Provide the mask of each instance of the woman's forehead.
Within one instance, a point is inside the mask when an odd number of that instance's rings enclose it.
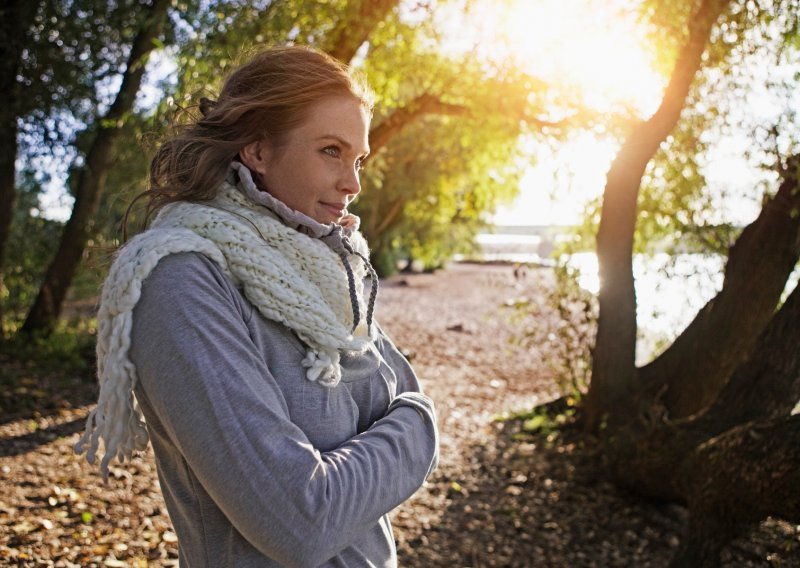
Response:
[[[338,142],[347,148],[362,153],[368,152],[368,128],[370,116],[368,110],[356,99],[352,97],[328,97],[312,105],[306,118],[296,130],[295,135],[308,140],[319,140],[328,139]]]

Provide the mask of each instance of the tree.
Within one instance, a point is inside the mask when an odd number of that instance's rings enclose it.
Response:
[[[0,110],[0,342],[4,336],[3,329],[5,288],[4,269],[6,257],[6,248],[12,220],[16,195],[15,184],[18,127],[16,122],[22,111],[20,102],[22,98],[16,76],[20,75],[22,55],[25,45],[25,33],[32,23],[37,9],[37,3],[20,0],[13,0],[0,9],[0,67],[0,90],[10,95],[10,104],[4,104]]]
[[[49,332],[53,328],[68,288],[82,256],[91,227],[91,220],[95,214],[106,183],[108,172],[113,163],[114,151],[127,115],[131,112],[137,94],[140,88],[148,55],[156,48],[167,18],[168,0],[153,0],[132,43],[122,81],[114,101],[106,113],[98,119],[94,127],[93,139],[85,158],[85,165],[75,172],[75,203],[54,259],[48,268],[38,295],[22,328],[22,333]]]
[[[127,6],[135,0],[120,0],[118,10],[112,10],[108,3],[95,0],[77,0],[73,2],[7,2],[0,9],[2,20],[0,26],[2,61],[0,68],[0,82],[7,97],[0,113],[0,142],[3,150],[0,162],[0,331],[3,327],[4,309],[9,300],[4,291],[3,274],[7,267],[7,245],[16,193],[17,162],[21,162],[23,170],[37,169],[34,162],[47,156],[57,161],[68,161],[70,153],[70,124],[84,122],[91,116],[93,108],[102,103],[101,86],[120,59],[132,11]],[[44,172],[38,171],[36,183],[40,186],[45,180]]]
[[[373,154],[359,205],[367,234],[374,240],[377,255],[387,258],[400,252],[418,257],[431,266],[468,245],[476,231],[484,224],[483,213],[513,194],[520,164],[516,163],[516,141],[527,125],[531,130],[568,128],[586,117],[548,122],[549,107],[525,90],[532,85],[541,93],[545,85],[518,71],[472,62],[468,54],[461,58],[444,58],[433,48],[436,32],[426,19],[406,20],[397,0],[352,2],[337,0],[320,5],[316,2],[235,2],[221,1],[181,4],[168,40],[177,69],[158,108],[154,135],[166,128],[168,120],[160,120],[176,108],[190,112],[200,93],[212,96],[230,64],[261,44],[299,43],[313,45],[343,59],[352,59],[368,75],[377,92],[376,118],[371,137]],[[68,184],[76,201],[57,251],[21,331],[28,333],[49,333],[90,240],[113,244],[117,239],[97,235],[97,210],[112,175],[110,202],[118,202],[121,188],[144,184],[139,163],[122,174],[108,171],[119,151],[124,126],[149,121],[133,105],[147,58],[165,21],[167,6],[158,0],[145,11],[128,9],[121,2],[111,8],[94,0],[82,0],[67,6],[76,6],[74,15],[93,21],[102,6],[124,21],[120,28],[129,32],[112,38],[112,52],[124,52],[128,62],[96,61],[77,83],[100,87],[123,68],[122,83],[107,111],[97,114],[99,100],[78,97],[79,103],[68,109],[73,117],[89,126],[63,143],[73,161]],[[419,154],[413,138],[423,126],[436,139],[429,154]],[[36,108],[45,123],[53,120],[53,111],[43,104]],[[33,73],[42,71],[37,59],[29,64]],[[447,156],[447,147],[459,148],[459,154]],[[370,191],[371,184],[390,191]],[[95,61],[91,53],[80,60]],[[39,35],[49,34],[45,24]],[[379,263],[391,268],[392,262]]]
[[[552,96],[554,87],[522,71],[513,64],[484,61],[469,53],[448,57],[425,45],[438,45],[436,32],[395,18],[386,21],[371,36],[363,68],[380,99],[369,138],[373,153],[363,177],[364,190],[355,205],[372,249],[373,261],[383,275],[395,271],[398,259],[421,261],[426,268],[437,267],[458,252],[472,252],[475,234],[486,225],[486,214],[516,194],[519,178],[529,157],[523,157],[519,142],[522,136],[557,139],[570,129],[586,125],[598,117],[584,111],[568,96]],[[557,99],[562,105],[549,104]]]
[[[447,60],[434,53],[407,54],[400,70],[382,68],[390,62],[380,37],[372,45],[372,57],[365,62],[365,69],[373,84],[394,81],[393,72],[404,78],[402,95],[389,102],[390,109],[380,109],[370,134],[373,156],[364,176],[364,193],[354,205],[363,222],[363,229],[371,245],[374,263],[382,273],[394,272],[397,258],[414,258],[429,267],[437,266],[457,252],[467,252],[477,230],[484,225],[483,213],[494,209],[498,201],[514,195],[523,165],[518,144],[523,120],[532,118],[537,105],[532,94],[525,91],[522,75],[490,77],[476,62]],[[411,69],[426,69],[426,74],[412,73]]]
[[[316,2],[270,3],[265,9],[256,2],[236,3],[220,2],[193,7],[181,13],[182,24],[178,26],[180,46],[176,56],[179,72],[177,82],[166,91],[158,115],[163,118],[169,98],[177,91],[178,104],[191,104],[199,90],[209,91],[219,84],[220,70],[228,67],[237,54],[247,52],[253,44],[299,42],[315,45],[345,59],[352,58],[356,51],[385,20],[393,22],[387,27],[413,35],[419,31],[399,23],[395,2],[331,3],[322,10]],[[26,333],[47,333],[53,326],[67,291],[86,251],[87,240],[99,241],[95,224],[109,174],[113,180],[111,201],[116,202],[121,187],[142,184],[142,178],[122,180],[117,167],[109,173],[109,165],[114,162],[120,148],[122,128],[138,120],[133,101],[140,85],[145,62],[165,18],[166,4],[159,1],[149,6],[149,17],[120,4],[112,14],[130,14],[120,29],[133,30],[134,34],[113,38],[112,47],[131,45],[117,96],[106,112],[96,116],[91,112],[78,113],[75,108],[97,108],[100,101],[84,98],[83,92],[73,91],[80,103],[68,108],[71,114],[89,126],[65,144],[74,155],[69,184],[75,199],[73,211],[53,260],[47,270],[39,292],[22,329]],[[423,115],[462,112],[462,107],[450,106],[431,93],[421,93],[397,106],[397,112],[375,132],[375,152]],[[100,10],[91,0],[82,0],[71,14],[91,22]],[[98,79],[93,67],[75,76],[88,86],[97,86]],[[69,20],[65,14],[58,14],[39,29],[40,35],[57,35],[49,26],[51,20],[59,23]],[[35,108],[45,123],[56,111],[41,104]],[[33,73],[41,73],[44,66],[40,57],[29,65]],[[109,77],[118,66],[107,62],[104,76]],[[107,47],[101,43],[95,52],[104,53]],[[95,61],[92,55],[81,60]],[[100,241],[115,241],[101,236]],[[358,25],[352,25],[352,19],[358,19]],[[92,35],[84,30],[81,37]],[[127,168],[135,178],[134,168]]]
[[[800,291],[796,287],[782,306],[779,302],[788,278],[800,258],[800,156],[784,157],[780,168],[781,184],[774,196],[766,200],[760,216],[743,230],[729,252],[723,288],[664,353],[643,368],[635,367],[636,304],[631,263],[637,219],[637,203],[645,170],[680,119],[696,77],[705,66],[724,59],[720,29],[730,29],[732,24],[783,25],[797,33],[797,2],[753,5],[727,0],[703,0],[689,16],[686,37],[678,54],[661,105],[652,118],[633,127],[608,172],[597,243],[601,280],[598,320],[590,388],[580,407],[583,427],[601,436],[610,469],[620,483],[646,496],[687,501],[691,512],[691,533],[674,562],[678,566],[710,566],[718,564],[718,551],[734,534],[771,514],[795,521],[800,517],[800,495],[798,491],[797,418],[790,415],[800,396]],[[781,21],[776,15],[795,14]]]
[[[588,115],[570,116],[569,120],[550,122],[547,117],[564,109],[546,109],[544,101],[545,84],[514,69],[503,69],[473,61],[468,53],[462,58],[447,58],[436,50],[436,33],[427,17],[406,22],[398,2],[366,0],[362,2],[330,2],[322,6],[315,2],[270,3],[264,12],[247,2],[233,10],[223,3],[212,9],[213,19],[201,16],[193,26],[198,33],[183,46],[177,57],[181,71],[175,97],[182,106],[191,107],[201,92],[213,97],[221,79],[219,71],[260,43],[272,44],[291,43],[313,45],[347,62],[358,52],[355,64],[367,77],[376,94],[375,116],[370,134],[371,157],[362,178],[364,190],[354,207],[362,218],[362,227],[372,246],[375,263],[383,273],[393,271],[395,256],[413,256],[434,267],[451,254],[468,248],[475,233],[484,225],[483,216],[501,200],[513,197],[519,172],[517,141],[522,132],[549,128],[554,132],[591,119]]]
[[[641,180],[647,165],[669,133],[676,125],[714,24],[729,2],[725,0],[704,0],[689,24],[689,38],[676,61],[674,70],[659,108],[651,118],[635,127],[621,148],[608,174],[604,193],[601,220],[597,236],[597,251],[602,285],[599,296],[599,316],[592,370],[592,380],[584,408],[585,420],[594,427],[599,420],[598,408],[612,416],[624,415],[617,403],[626,400],[635,389],[636,306],[632,266],[633,241],[636,217],[636,203]]]

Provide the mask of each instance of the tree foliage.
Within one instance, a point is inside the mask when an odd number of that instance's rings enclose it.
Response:
[[[5,279],[8,295],[3,299],[6,315],[10,326],[21,321],[39,289],[45,268],[56,248],[64,224],[43,218],[39,209],[38,195],[41,189],[34,172],[26,169],[19,176],[18,194],[15,205],[10,241],[14,243],[25,243],[24,246],[9,246]]]
[[[82,0],[68,3],[14,0],[2,7],[0,85],[9,98],[0,111],[0,237],[0,297],[7,297],[3,276],[16,196],[17,164],[27,171],[35,171],[36,182],[41,186],[50,174],[42,169],[81,159],[75,144],[75,133],[91,122],[97,107],[105,104],[104,88],[112,79],[125,55],[126,30],[130,29],[128,23],[136,18],[135,2],[110,3]],[[3,336],[4,304],[0,302],[0,340]]]
[[[386,10],[388,3],[376,3],[384,19],[375,19],[354,63],[367,77],[376,94],[376,107],[371,136],[373,154],[361,179],[365,190],[355,205],[373,249],[373,258],[383,274],[394,270],[396,259],[412,257],[430,267],[439,265],[455,253],[469,248],[473,237],[499,202],[513,198],[521,168],[517,141],[528,119],[534,118],[538,103],[529,88],[534,82],[522,73],[482,67],[476,60],[449,58],[438,53],[434,30],[425,18],[409,19],[401,9]],[[202,25],[177,56],[181,73],[175,98],[190,106],[200,91],[213,94],[220,84],[219,70],[230,66],[238,53],[246,53],[259,44],[291,42],[312,45],[336,54],[342,34],[355,18],[363,18],[367,3],[329,3],[299,2],[271,4],[257,17],[254,6],[246,3],[232,12],[224,2],[216,12],[217,26]]]
[[[797,37],[797,7],[792,0],[774,2],[734,2],[719,25],[712,30],[702,65],[695,76],[678,123],[648,165],[639,196],[636,241],[636,249],[643,252],[654,242],[711,254],[726,254],[738,234],[742,221],[736,218],[731,224],[721,213],[729,202],[758,202],[774,193],[778,183],[781,160],[796,152],[798,137],[794,80],[782,80],[768,70],[793,68],[800,61],[797,50],[792,48],[792,38]],[[721,141],[737,137],[749,141],[748,152],[740,158],[749,163],[756,182],[738,189],[709,185],[704,174],[712,158],[711,149]],[[653,28],[659,30],[661,45],[674,45],[681,40],[687,19],[684,12],[691,3],[652,2],[646,14]],[[778,109],[770,116],[762,112],[765,107]]]
[[[25,46],[20,58],[20,68],[17,80],[24,96],[15,97],[18,118],[23,126],[21,140],[26,156],[53,152],[53,145],[63,147],[74,142],[76,133],[84,126],[92,124],[98,112],[110,104],[110,87],[117,78],[124,64],[136,26],[141,16],[139,0],[122,0],[115,2],[92,0],[77,0],[70,2],[32,2],[36,7],[33,23],[26,31]]]
[[[549,127],[555,131],[567,127],[566,121],[549,124],[542,95],[545,85],[512,68],[493,67],[464,57],[447,57],[437,52],[437,32],[420,13],[430,8],[420,4],[414,17],[397,2],[276,2],[221,0],[207,3],[179,2],[172,13],[170,30],[161,42],[159,59],[174,62],[174,73],[160,85],[164,92],[155,112],[135,108],[126,116],[117,154],[129,158],[109,171],[109,190],[102,198],[106,204],[93,222],[88,257],[103,259],[106,246],[120,242],[113,232],[121,214],[119,205],[128,199],[131,188],[143,187],[142,153],[135,152],[139,140],[155,140],[169,128],[170,115],[195,105],[201,95],[214,96],[226,71],[261,45],[292,43],[311,45],[343,57],[355,56],[354,64],[367,75],[376,92],[376,109],[372,140],[374,155],[364,176],[364,192],[356,207],[373,247],[376,264],[387,272],[393,271],[396,257],[415,258],[430,267],[439,265],[455,253],[469,249],[474,234],[485,225],[486,213],[514,195],[522,166],[516,141],[523,132]],[[73,122],[84,121],[87,127],[72,136],[64,155],[73,157],[71,181],[77,181],[86,153],[101,125],[95,109],[102,109],[104,101],[77,97],[82,103],[68,113]],[[121,57],[140,22],[121,2],[107,16],[121,31],[106,38],[99,36],[93,49]],[[113,83],[123,66],[94,61],[78,74],[89,87],[86,92],[104,92],[100,85]],[[97,10],[86,15],[90,22],[102,15]]]

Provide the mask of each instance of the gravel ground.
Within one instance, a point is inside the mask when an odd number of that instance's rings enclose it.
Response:
[[[679,506],[647,502],[619,491],[604,478],[590,443],[568,429],[560,433],[527,433],[521,420],[496,420],[501,416],[524,411],[558,396],[551,373],[536,350],[524,350],[512,344],[513,328],[503,304],[523,296],[539,301],[550,280],[548,271],[532,271],[524,281],[514,280],[510,267],[461,264],[435,274],[394,277],[383,282],[377,313],[383,327],[411,359],[428,392],[437,402],[441,433],[441,465],[423,489],[393,513],[400,565],[415,567],[544,566],[666,566],[679,543],[687,513]],[[151,451],[125,465],[112,467],[112,482],[105,487],[94,469],[73,455],[72,449],[94,396],[94,387],[85,377],[32,373],[19,364],[0,361],[0,373],[15,377],[13,391],[1,393],[6,403],[22,396],[35,400],[36,411],[3,416],[0,420],[0,566],[177,566],[176,540],[159,491]],[[723,553],[723,566],[800,566],[800,527],[771,519],[752,533],[732,543]]]

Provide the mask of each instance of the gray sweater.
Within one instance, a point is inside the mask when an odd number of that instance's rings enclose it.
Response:
[[[164,258],[145,281],[133,318],[131,357],[140,376],[135,392],[146,419],[155,454],[162,491],[179,540],[181,566],[193,567],[339,566],[343,567],[396,566],[395,546],[387,513],[415,493],[435,466],[438,456],[438,433],[431,400],[420,393],[419,383],[407,362],[383,332],[368,353],[342,357],[343,382],[332,389],[307,380],[301,362],[305,355],[304,345],[287,327],[262,317],[214,262],[197,253],[180,253]]]

